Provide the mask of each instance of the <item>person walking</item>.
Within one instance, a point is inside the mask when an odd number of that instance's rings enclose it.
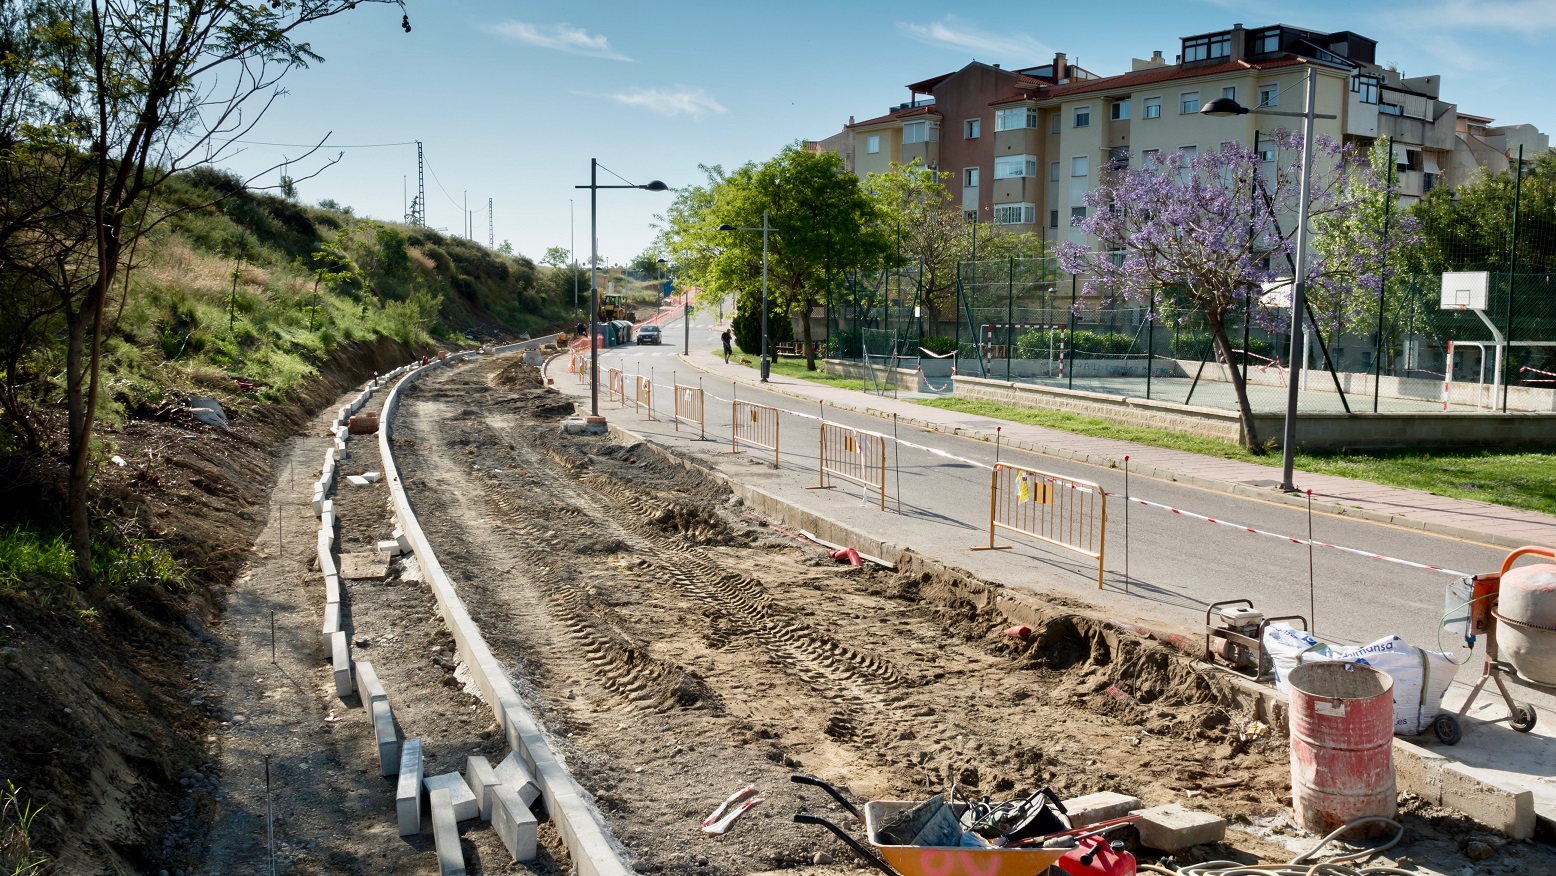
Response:
[[[722,333],[721,338],[725,363],[728,364],[732,354],[732,335],[730,330],[726,328]]]

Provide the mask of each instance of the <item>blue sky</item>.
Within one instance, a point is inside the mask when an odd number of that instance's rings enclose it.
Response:
[[[498,2],[494,0],[408,0],[413,32],[402,33],[397,8],[365,6],[303,35],[327,61],[289,76],[285,94],[246,139],[281,144],[311,143],[325,136],[338,147],[423,140],[427,159],[427,224],[461,234],[467,190],[478,241],[487,241],[487,198],[494,201],[495,238],[536,259],[549,246],[569,247],[571,228],[581,257],[588,253],[589,210],[587,184],[590,157],[636,184],[659,178],[673,187],[702,182],[698,164],[732,166],[769,157],[789,142],[834,134],[851,114],[863,120],[907,99],[905,84],[957,69],[972,59],[1014,67],[1047,63],[1056,50],[1100,76],[1127,71],[1131,57],[1174,56],[1180,37],[1242,24],[1250,28],[1279,22],[1319,30],[1352,30],[1379,41],[1378,58],[1411,76],[1441,74],[1443,96],[1465,111],[1556,133],[1556,106],[1549,87],[1556,78],[1556,0],[1390,0],[1280,4],[1234,0],[1091,4],[962,4],[951,14],[947,4],[793,0],[779,5],[715,2]],[[395,220],[403,214],[402,177],[415,192],[415,146],[326,149],[291,169],[301,177],[326,154],[344,153],[344,161],[298,186],[305,201],[333,198],[368,216]],[[627,260],[652,243],[652,217],[670,203],[671,193],[600,191],[599,251],[613,262]],[[296,147],[248,144],[225,165],[248,174],[305,150]]]

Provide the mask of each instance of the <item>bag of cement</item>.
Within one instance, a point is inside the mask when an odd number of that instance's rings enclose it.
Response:
[[[945,804],[943,795],[937,794],[929,800],[886,818],[876,832],[876,843],[884,845],[905,845],[939,847],[958,847],[962,841],[960,823],[950,807]]]
[[[1457,666],[1448,655],[1414,647],[1397,636],[1389,636],[1365,645],[1353,647],[1334,647],[1320,642],[1307,633],[1279,625],[1266,628],[1265,643],[1276,667],[1277,685],[1284,692],[1289,693],[1286,681],[1291,669],[1302,663],[1322,660],[1351,662],[1370,666],[1386,673],[1393,679],[1394,729],[1395,734],[1415,735],[1429,726],[1439,711],[1442,698],[1456,673]]]
[[[213,397],[196,396],[189,398],[188,405],[189,411],[198,420],[208,425],[224,427],[228,426],[227,418],[218,401]]]

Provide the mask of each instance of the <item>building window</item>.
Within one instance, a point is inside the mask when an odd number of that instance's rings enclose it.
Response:
[[[1056,135],[1060,133],[1061,125],[1061,115],[1057,110],[1050,115],[1050,134]]]
[[[1161,97],[1144,98],[1144,118],[1149,119],[1161,118],[1162,101]]]
[[[1236,91],[1235,87],[1225,87],[1222,91],[1222,96],[1227,99],[1236,101]]]
[[[1050,162],[1050,171],[1049,178],[1050,182],[1058,182],[1060,178],[1060,162],[1056,161]]]
[[[1160,149],[1148,149],[1142,151],[1142,166],[1149,168],[1154,166],[1160,163]]]
[[[981,119],[970,119],[964,121],[964,139],[978,139],[981,135]]]
[[[1049,211],[1049,227],[1052,229],[1057,229],[1059,220],[1059,211],[1056,209]]]
[[[971,223],[976,223],[978,218],[978,212],[975,210],[966,210],[964,213],[964,222]]]
[[[1077,107],[1074,111],[1074,127],[1088,127],[1090,120],[1090,106]]]
[[[1035,220],[1035,205],[1028,203],[1017,204],[999,205],[994,206],[994,224],[1005,225],[1033,224]]]
[[[1379,103],[1379,96],[1380,82],[1379,78],[1371,75],[1358,74],[1352,77],[1352,91],[1359,95],[1359,99],[1362,103],[1375,104]]]
[[[996,157],[994,164],[994,176],[995,180],[1011,178],[1035,177],[1037,164],[1035,156],[1031,155],[1016,155]]]
[[[1193,175],[1192,165],[1197,152],[1197,146],[1180,146],[1178,150],[1179,162],[1177,178],[1180,184],[1187,184]]]
[[[1072,177],[1086,177],[1089,172],[1089,160],[1088,156],[1077,156],[1072,158]]]
[[[1036,128],[1038,123],[1038,113],[1035,107],[1015,107],[1015,108],[996,110],[996,132],[1026,128]]]
[[[1261,86],[1258,91],[1258,106],[1265,107],[1277,105],[1280,88],[1278,84]]]
[[[912,144],[938,141],[938,125],[925,121],[907,123],[903,124],[903,144]]]
[[[1267,163],[1273,163],[1276,159],[1276,148],[1269,146],[1261,145],[1258,156],[1261,161]]]
[[[1423,195],[1437,187],[1439,175],[1434,173],[1423,173]]]
[[[1109,149],[1108,162],[1109,169],[1117,171],[1127,169],[1130,164],[1130,149],[1127,147],[1114,147]]]
[[[866,152],[872,154],[879,153],[880,149],[880,135],[869,135],[866,139]]]
[[[1195,91],[1182,93],[1181,98],[1181,108],[1180,110],[1182,114],[1190,114],[1198,112],[1200,108],[1199,92]]]
[[[1082,206],[1080,207],[1072,207],[1070,213],[1071,225],[1074,226],[1086,218],[1086,207]]]
[[[1112,120],[1126,120],[1130,118],[1130,99],[1116,100],[1112,103],[1110,115]]]
[[[1248,50],[1250,54],[1266,54],[1280,51],[1280,28],[1272,28],[1256,33],[1250,42]]]
[[[963,183],[964,187],[977,187],[979,184],[979,173],[980,169],[977,167],[964,168],[964,174]]]
[[[1230,33],[1221,33],[1212,35],[1185,40],[1183,44],[1183,60],[1186,63],[1228,57],[1230,53]]]

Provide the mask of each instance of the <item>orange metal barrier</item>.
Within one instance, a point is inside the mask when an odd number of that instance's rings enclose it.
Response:
[[[679,426],[682,422],[696,426],[699,430],[699,440],[706,438],[704,394],[702,388],[673,384],[673,419],[676,431],[679,431]]]
[[[569,370],[575,374],[575,377],[580,384],[588,384],[590,381],[590,373],[589,375],[590,362],[589,358],[578,354],[573,354],[570,361]]]
[[[634,409],[641,412],[646,408],[646,419],[653,420],[652,393],[653,386],[651,376],[637,375],[631,375],[635,385],[633,394],[634,404]]]
[[[829,489],[828,475],[839,478],[879,491],[880,496],[880,509],[885,510],[885,451],[887,439],[882,435],[822,421],[820,428],[820,483],[811,489]]]
[[[624,376],[620,368],[611,367],[607,371],[608,399],[619,400],[624,407],[626,402]]]
[[[732,404],[731,420],[732,424],[731,453],[740,453],[739,444],[773,452],[774,467],[779,466],[779,411],[775,408],[734,399]]]
[[[1098,484],[1019,466],[1001,464],[995,466],[991,476],[989,544],[972,550],[1007,550],[1011,545],[995,545],[995,532],[1000,529],[1034,538],[1097,560],[1097,580],[1099,590],[1103,585],[1106,515],[1106,494]]]

